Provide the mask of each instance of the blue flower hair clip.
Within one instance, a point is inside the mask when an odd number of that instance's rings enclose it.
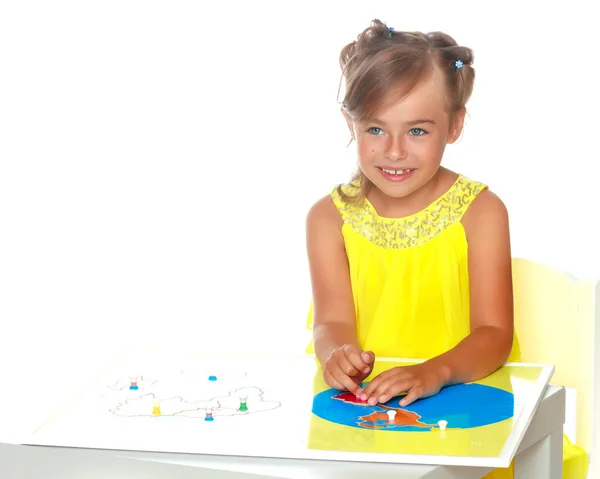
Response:
[[[461,60],[457,60],[454,63],[454,67],[455,65],[456,69],[458,69],[462,68],[464,64]]]
[[[394,28],[392,27],[389,28],[388,37],[392,37],[393,31],[394,33]]]

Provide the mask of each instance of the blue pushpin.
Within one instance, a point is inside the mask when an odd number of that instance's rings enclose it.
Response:
[[[213,416],[212,409],[208,409],[206,410],[205,421],[212,421],[214,420]]]
[[[217,379],[217,377],[213,375],[212,375],[208,377],[209,381],[216,381]]]

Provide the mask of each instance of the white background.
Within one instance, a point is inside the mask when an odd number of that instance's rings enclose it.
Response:
[[[352,1],[324,2],[74,1],[4,2],[0,10],[0,372],[21,390],[44,391],[43,404],[52,404],[51,385],[64,397],[120,347],[163,346],[179,348],[248,349],[302,352],[307,339],[304,324],[311,294],[303,240],[305,215],[310,205],[337,183],[348,179],[354,166],[352,145],[337,102],[339,50],[377,17],[399,30],[444,30],[475,51],[476,83],[463,138],[447,150],[446,165],[487,184],[505,200],[511,215],[514,255],[547,263],[581,277],[600,278],[597,176],[598,168],[598,26],[585,2],[378,2]],[[5,393],[3,400],[22,405],[27,398]]]

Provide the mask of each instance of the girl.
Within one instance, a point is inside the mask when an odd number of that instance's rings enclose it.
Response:
[[[339,186],[311,207],[307,219],[307,247],[313,294],[309,322],[314,338],[307,352],[314,352],[322,365],[325,382],[334,389],[347,390],[374,405],[406,392],[399,405],[406,406],[418,398],[434,395],[447,385],[473,381],[487,376],[508,361],[519,361],[519,345],[514,330],[510,240],[507,210],[501,200],[483,184],[440,166],[446,145],[455,142],[460,135],[475,76],[472,51],[444,33],[397,32],[377,19],[354,41],[343,48],[340,58],[346,89],[341,110],[357,147],[358,171],[350,182]],[[425,359],[420,365],[390,369],[372,379],[363,391],[359,384],[370,375],[375,356]],[[512,469],[493,471],[488,478],[512,477]]]

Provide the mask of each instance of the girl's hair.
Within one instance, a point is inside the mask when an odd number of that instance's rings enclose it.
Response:
[[[395,31],[376,18],[357,38],[342,49],[339,60],[345,82],[345,93],[342,103],[343,109],[352,120],[363,121],[372,118],[377,111],[407,95],[419,82],[427,78],[436,67],[445,75],[446,97],[446,108],[451,120],[464,108],[472,93],[475,75],[472,65],[474,57],[471,49],[460,45],[448,34],[441,32],[424,33]],[[337,190],[343,200],[354,201],[364,198],[370,186],[370,182],[359,167],[351,181],[352,185],[361,187],[351,195],[344,191],[342,185],[338,185]]]

